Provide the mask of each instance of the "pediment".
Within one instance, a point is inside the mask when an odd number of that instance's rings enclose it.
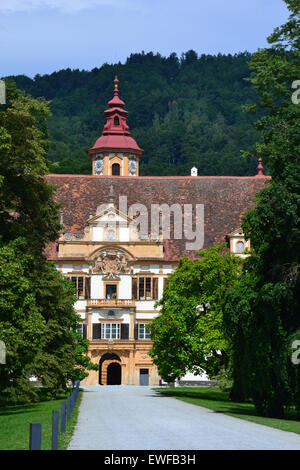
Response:
[[[97,208],[96,215],[90,218],[87,222],[90,225],[105,225],[109,224],[128,225],[134,220],[114,207],[110,207],[104,208],[102,205]]]

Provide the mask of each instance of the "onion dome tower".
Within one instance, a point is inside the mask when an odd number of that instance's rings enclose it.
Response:
[[[106,119],[106,123],[103,128],[102,135],[98,138],[93,147],[87,150],[88,155],[92,158],[92,171],[93,175],[118,176],[139,176],[139,160],[144,152],[130,135],[129,128],[126,121],[128,113],[124,108],[125,104],[119,97],[118,85],[119,81],[117,77],[114,78],[114,97],[108,103],[109,108],[104,112]]]

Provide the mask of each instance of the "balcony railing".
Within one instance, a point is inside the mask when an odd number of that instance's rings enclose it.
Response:
[[[87,302],[87,307],[135,307],[135,300],[131,299],[88,299]]]

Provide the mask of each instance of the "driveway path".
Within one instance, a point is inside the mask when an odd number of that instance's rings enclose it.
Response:
[[[275,429],[228,416],[172,398],[161,395],[149,387],[135,386],[92,386],[85,387],[77,424],[74,434],[69,446],[69,450],[219,450],[227,449],[236,450],[256,449],[261,450],[300,449],[300,435]]]

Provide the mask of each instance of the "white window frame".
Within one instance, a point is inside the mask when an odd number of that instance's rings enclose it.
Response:
[[[150,331],[146,328],[147,323],[138,323],[138,339],[145,339],[149,340],[151,339],[150,335]]]
[[[120,323],[102,323],[101,326],[101,339],[120,339],[120,335],[121,331]]]

